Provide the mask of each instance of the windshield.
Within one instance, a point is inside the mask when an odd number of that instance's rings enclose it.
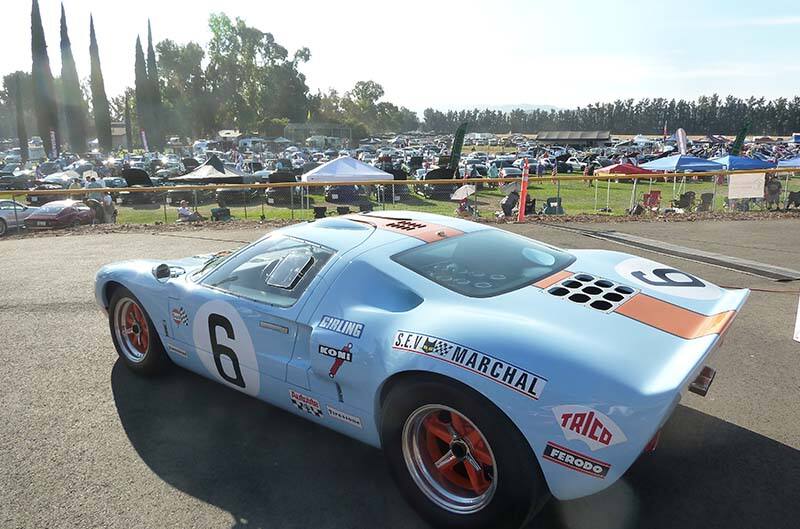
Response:
[[[565,252],[501,230],[487,229],[425,245],[419,246],[392,256],[392,260],[444,287],[463,295],[481,298],[499,295],[524,287],[565,268],[575,260],[573,256]]]

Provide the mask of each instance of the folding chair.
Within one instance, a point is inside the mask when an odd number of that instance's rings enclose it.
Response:
[[[562,206],[562,197],[551,197],[546,199],[546,204],[544,208],[543,213],[547,215],[560,215],[564,214],[564,210]]]
[[[643,206],[646,210],[655,212],[660,209],[661,195],[661,190],[653,190],[643,195]]]
[[[711,211],[713,207],[713,203],[714,195],[713,193],[702,193],[700,196],[700,204],[697,205],[696,210],[698,212],[707,212]]]

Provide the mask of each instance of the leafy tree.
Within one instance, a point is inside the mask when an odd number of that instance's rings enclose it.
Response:
[[[178,133],[183,136],[200,137],[216,130],[216,107],[207,85],[205,73],[202,67],[202,63],[205,53],[201,46],[192,41],[182,46],[166,38],[156,45],[159,61],[160,82],[162,87],[164,119]]]
[[[99,55],[99,50],[96,38],[93,21],[93,17],[90,14],[90,54],[91,68],[90,81],[92,101],[92,105],[97,136],[100,149],[107,152],[112,149],[111,121],[109,103],[104,86],[104,82]]]
[[[83,152],[87,147],[86,118],[86,111],[69,39],[65,11],[62,3],[61,8],[60,31],[61,39],[60,43],[62,67],[61,76],[63,106],[66,120],[69,142],[71,149],[76,152]]]
[[[38,0],[32,0],[31,25],[32,74],[34,109],[36,114],[37,130],[43,141],[45,149],[48,155],[57,149],[60,141],[60,136],[58,126],[58,110],[53,78],[51,72],[39,7]],[[50,130],[55,132],[56,146],[51,143]]]

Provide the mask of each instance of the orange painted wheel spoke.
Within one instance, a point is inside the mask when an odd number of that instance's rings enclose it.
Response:
[[[483,447],[473,447],[472,453],[477,461],[483,465],[492,466],[492,460],[491,456],[488,451]]]
[[[464,467],[467,473],[472,490],[477,494],[481,494],[488,488],[490,484],[483,475],[481,471],[476,470],[471,464],[465,462]]]
[[[448,444],[451,442],[453,437],[443,423],[435,417],[432,416],[425,420],[425,426],[429,433],[430,433],[439,439]]]
[[[451,417],[452,425],[456,432],[462,437],[466,435],[466,427],[465,423],[460,415],[456,413],[451,413]]]

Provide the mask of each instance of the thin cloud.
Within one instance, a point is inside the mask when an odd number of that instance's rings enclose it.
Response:
[[[776,17],[757,17],[744,19],[721,21],[711,25],[717,27],[735,28],[736,27],[768,27],[791,26],[800,25],[800,15],[788,15]]]

